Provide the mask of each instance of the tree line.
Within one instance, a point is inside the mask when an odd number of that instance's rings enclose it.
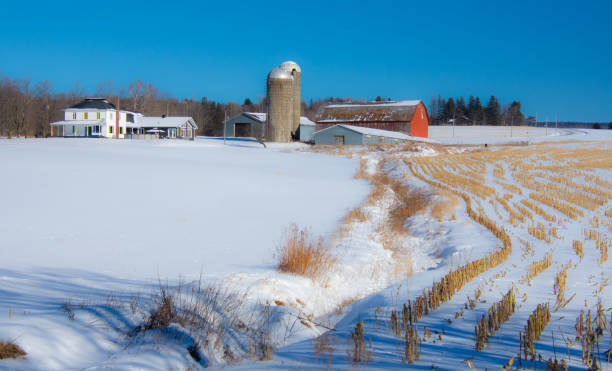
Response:
[[[430,118],[430,124],[435,125],[453,124],[460,125],[525,125],[527,120],[521,110],[521,103],[517,101],[501,105],[496,97],[492,95],[484,107],[479,97],[470,96],[467,101],[462,97],[445,99],[439,96],[432,96],[429,104],[428,111]],[[533,121],[533,118],[529,117],[529,122]]]
[[[29,78],[11,78],[0,74],[0,136],[46,137],[50,135],[49,123],[64,120],[63,109],[77,103],[87,96],[105,97],[114,103],[120,98],[120,108],[141,113],[147,116],[188,116],[193,118],[198,126],[197,135],[222,136],[224,118],[234,116],[242,112],[265,112],[266,98],[260,96],[255,103],[248,97],[241,104],[236,102],[221,103],[204,97],[200,99],[178,99],[166,92],[160,92],[156,86],[138,79],[125,86],[116,88],[111,81],[105,81],[98,84],[91,94],[87,89],[78,83],[67,92],[56,92],[52,83],[46,80],[33,83]],[[527,120],[534,122],[532,117],[526,119],[521,110],[521,103],[517,101],[501,105],[495,96],[491,96],[485,106],[478,97],[470,96],[467,101],[463,97],[453,98],[443,98],[439,95],[432,96],[428,108],[431,125],[451,124],[462,125],[525,125]],[[366,101],[349,98],[327,97],[302,103],[302,115],[316,121],[317,114],[322,106],[335,103],[358,103]],[[392,98],[377,96],[375,101],[388,101]]]
[[[115,104],[120,98],[120,109],[142,113],[146,116],[191,116],[198,125],[198,135],[221,136],[224,119],[246,111],[264,112],[265,102],[263,98],[256,104],[247,99],[241,104],[233,102],[223,103],[208,99],[204,97],[199,100],[193,99],[176,99],[171,94],[159,91],[156,86],[138,79],[123,87],[115,88],[112,82],[106,81],[98,84],[92,94],[84,87],[78,83],[67,92],[56,92],[52,83],[46,80],[33,83],[29,78],[11,78],[0,74],[0,136],[45,137],[50,135],[49,123],[64,120],[63,109],[77,103],[87,96],[105,97]]]

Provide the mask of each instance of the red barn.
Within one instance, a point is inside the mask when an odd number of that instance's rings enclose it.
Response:
[[[429,120],[426,108],[422,101],[418,100],[406,100],[404,101],[372,102],[363,104],[336,104],[325,106],[320,109],[316,123],[316,131],[318,131],[337,124],[343,124],[405,133],[411,136],[428,138],[428,130]]]

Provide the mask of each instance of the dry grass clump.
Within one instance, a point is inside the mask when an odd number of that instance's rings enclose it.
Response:
[[[389,225],[393,231],[400,232],[404,230],[404,222],[409,218],[424,210],[431,203],[431,196],[427,193],[419,189],[412,189],[399,181],[392,181],[391,188],[394,193],[394,203],[389,213]]]
[[[459,205],[459,199],[453,193],[443,191],[439,194],[445,198],[433,204],[431,208],[431,215],[439,221],[443,221],[445,217],[449,217],[452,220],[456,220],[455,210]]]
[[[597,311],[594,316],[596,317],[591,320],[591,310],[589,310],[585,319],[584,310],[581,310],[581,314],[577,317],[575,326],[576,332],[576,340],[580,340],[582,348],[581,357],[582,361],[585,366],[590,366],[592,370],[597,370],[601,369],[597,365],[597,358],[596,356],[599,351],[599,338],[603,336],[605,328],[606,328],[605,311],[601,302],[601,299],[598,300]],[[608,362],[610,361],[609,354],[608,356]],[[610,325],[612,327],[612,321]]]
[[[548,243],[552,242],[552,238],[558,238],[557,228],[553,227],[548,228],[544,225],[538,221],[538,225],[534,225],[528,226],[528,233],[533,236]]]
[[[567,264],[563,265],[561,270],[557,273],[555,277],[553,289],[557,299],[556,306],[556,310],[562,307],[566,304],[565,295],[564,297],[567,275],[567,270],[572,267],[572,261],[570,260]]]
[[[363,207],[358,207],[354,208],[348,212],[344,219],[344,224],[347,225],[356,222],[364,222],[367,220],[367,216],[365,214]]]
[[[307,229],[301,230],[294,223],[286,230],[284,240],[279,246],[277,250],[278,261],[278,270],[281,272],[291,273],[311,278],[313,280],[321,278],[323,274],[330,271],[335,261],[331,255],[328,248],[324,245],[322,238],[314,241]]]
[[[612,218],[612,208],[609,208],[609,209],[605,211],[605,216],[608,217]]]
[[[545,219],[547,221],[552,222],[556,222],[556,216],[548,213],[543,209],[533,202],[530,200],[524,199],[520,201],[522,204],[532,210],[538,215]]]
[[[534,360],[536,356],[534,348],[534,343],[540,338],[541,334],[550,320],[551,315],[550,312],[549,303],[544,304],[539,304],[529,317],[526,325],[524,328],[524,333],[519,333],[521,350],[519,352],[519,356],[522,354],[524,358]]]
[[[580,258],[580,262],[582,262],[584,255],[583,245],[581,241],[575,240],[573,242],[573,248],[576,253],[579,257]]]
[[[500,301],[496,303],[489,308],[488,312],[483,315],[475,328],[475,347],[478,352],[484,349],[484,344],[489,342],[489,337],[494,335],[497,330],[504,324],[516,310],[515,298],[513,289],[510,289],[503,297]]]
[[[150,301],[139,298],[130,302],[130,308],[134,314],[142,318],[141,323],[129,330],[126,335],[133,341],[153,331],[158,337],[164,336],[171,340],[182,342],[188,337],[194,342],[186,348],[196,363],[201,362],[205,355],[223,353],[222,363],[232,364],[244,357],[258,359],[269,359],[273,350],[271,331],[272,318],[276,315],[271,304],[260,305],[255,309],[245,306],[246,294],[228,288],[220,284],[203,284],[199,281],[188,285],[179,282],[177,286],[169,287],[160,283],[159,290],[153,294]]]
[[[525,276],[520,280],[520,283],[528,282],[528,285],[531,286],[531,281],[534,277],[538,275],[552,265],[552,253],[549,252],[540,260],[533,263],[528,266]]]
[[[353,363],[366,363],[373,359],[373,354],[371,342],[371,338],[367,347],[364,336],[363,321],[359,321],[356,326],[354,331],[350,334],[353,341],[354,346],[351,358]]]
[[[18,345],[11,341],[4,341],[0,340],[0,360],[5,359],[11,359],[18,358],[26,356],[26,352]]]

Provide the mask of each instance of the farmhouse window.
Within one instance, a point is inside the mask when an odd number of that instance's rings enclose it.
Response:
[[[75,121],[77,117],[77,113],[75,111],[73,114],[73,118]]]
[[[97,112],[97,119],[100,119],[100,112]]]
[[[126,114],[126,121],[132,123],[134,123],[134,115],[132,114]]]
[[[88,114],[86,111],[84,114],[84,119],[87,120],[88,118]]]
[[[111,126],[109,126],[109,134],[113,134],[113,127]]]
[[[334,144],[341,144],[343,145],[345,143],[344,136],[334,136]]]

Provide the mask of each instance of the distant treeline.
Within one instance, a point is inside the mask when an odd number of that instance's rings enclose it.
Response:
[[[501,105],[496,97],[492,95],[484,107],[479,97],[470,96],[467,101],[463,97],[453,98],[443,98],[439,95],[431,97],[428,109],[430,120],[432,125],[452,124],[453,122],[457,125],[526,125],[527,121],[526,117],[521,111],[521,103],[517,101]],[[529,119],[532,123],[535,119],[530,117]]]
[[[63,109],[78,102],[88,96],[104,97],[116,104],[116,100],[120,97],[120,108],[141,113],[147,116],[159,116],[164,115],[193,117],[198,126],[198,135],[217,136],[222,135],[223,122],[226,116],[231,117],[242,112],[265,112],[266,102],[265,97],[259,97],[256,103],[247,98],[241,104],[235,102],[221,103],[206,98],[178,100],[168,93],[162,92],[154,85],[137,79],[128,85],[116,88],[111,81],[100,82],[92,92],[77,83],[74,88],[67,92],[55,92],[52,84],[45,80],[34,83],[28,78],[10,78],[0,74],[0,136],[46,137],[50,134],[49,122],[64,120]],[[521,111],[521,103],[517,101],[501,105],[493,95],[484,107],[478,97],[470,96],[467,103],[463,97],[446,99],[435,95],[429,102],[428,109],[431,125],[450,124],[454,121],[458,125],[523,125],[528,121],[533,124],[535,118],[526,118]],[[328,97],[302,103],[302,115],[314,121],[321,106],[333,103],[358,103],[367,101],[362,99]],[[565,127],[585,127],[606,128],[612,124],[591,123],[593,124],[567,123]],[[387,101],[391,98],[378,96],[375,101]]]
[[[246,99],[243,105],[234,102],[224,103],[215,102],[204,97],[199,100],[189,99],[178,100],[168,93],[161,92],[152,84],[144,82],[138,79],[127,86],[116,89],[110,81],[98,84],[93,92],[87,90],[78,84],[68,92],[55,92],[52,84],[46,80],[33,83],[29,78],[15,79],[0,75],[0,136],[9,136],[46,137],[50,134],[49,122],[64,120],[63,109],[78,102],[84,98],[93,96],[106,98],[115,104],[118,97],[120,98],[120,108],[141,113],[147,116],[159,116],[164,115],[193,117],[198,126],[198,135],[222,136],[222,127],[225,116],[230,117],[244,111],[263,112],[264,104],[263,99],[258,105]]]

